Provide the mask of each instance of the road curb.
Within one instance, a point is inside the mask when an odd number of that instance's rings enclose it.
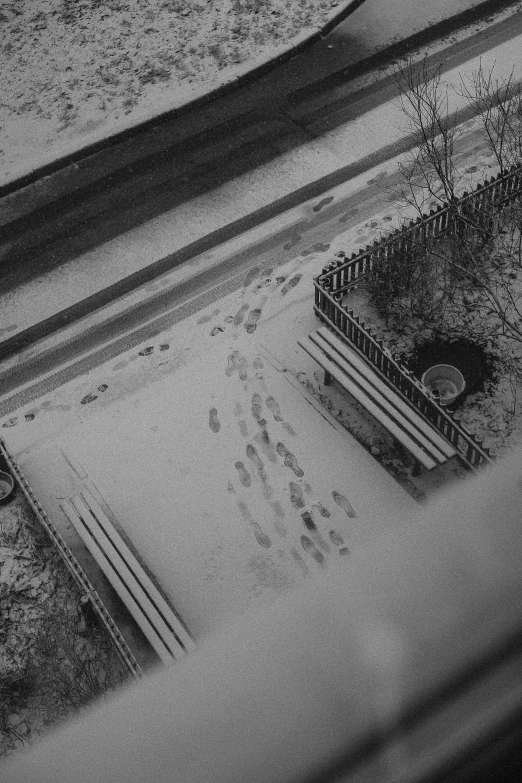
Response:
[[[291,59],[324,37],[360,6],[366,0],[344,0],[341,10],[336,13],[328,23],[287,50],[257,67],[208,93],[174,109],[163,112],[157,116],[86,146],[78,151],[62,157],[4,185],[0,185],[0,199],[43,178],[51,175],[100,151],[117,145],[166,122],[184,115],[255,81],[268,72]]]
[[[327,35],[362,4],[365,0],[348,0],[341,11],[336,14],[328,24],[287,51],[268,61],[238,78],[195,100],[175,109],[164,112],[158,116],[87,146],[80,150],[36,169],[30,173],[0,186],[0,199],[25,188],[44,178],[50,177],[100,152],[117,146],[144,133],[204,106],[256,81],[265,74],[288,61]],[[377,68],[387,61],[402,56],[410,51],[478,20],[489,13],[497,12],[515,5],[518,0],[483,0],[475,6],[433,25],[422,31],[389,46],[361,61],[340,71],[344,79],[354,78]],[[77,188],[71,181],[71,191]]]

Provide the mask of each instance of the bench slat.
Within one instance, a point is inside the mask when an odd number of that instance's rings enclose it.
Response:
[[[363,375],[342,356],[321,340],[316,340],[316,335],[312,334],[309,338],[327,358],[339,367],[343,373],[358,385],[378,406],[383,408],[386,414],[392,419],[406,432],[426,451],[437,461],[441,463],[445,462],[447,458],[444,452],[425,436],[424,425],[421,429],[416,426],[419,418],[415,410],[404,407],[404,412],[394,405],[388,394],[384,395],[379,387],[371,382],[367,375]]]
[[[349,378],[334,362],[330,361],[316,345],[310,341],[299,340],[298,344],[328,372],[372,415],[400,442],[408,449],[417,460],[430,471],[437,466],[437,462],[422,448],[380,407],[367,396],[354,381]]]
[[[72,497],[72,502],[66,501],[61,504],[62,509],[126,606],[163,663],[170,664],[172,660],[183,657],[186,653],[185,649],[168,629],[158,616],[150,600],[129,567],[123,560],[115,548],[100,529],[95,519],[80,496]]]
[[[381,395],[379,391],[337,354],[333,355],[333,351],[327,346],[316,346],[327,361],[331,361],[342,373],[341,378],[347,379],[338,381],[345,387],[348,380],[357,386],[362,394],[361,403],[366,407],[365,399],[370,400],[382,411],[381,417],[384,424],[384,417],[387,417],[387,421],[392,421],[427,454],[436,462],[443,464],[447,459],[444,453],[436,448],[415,426],[415,417],[409,419],[393,407],[388,398]],[[312,339],[312,344],[317,344]],[[320,363],[317,356],[316,360]]]
[[[107,577],[115,590],[162,661],[167,664],[172,662],[172,656],[130,591],[126,587],[119,574],[112,566],[105,553],[85,527],[75,508],[67,500],[59,504],[64,513],[79,535],[88,549]]]
[[[195,643],[179,618],[170,606],[116,529],[93,496],[86,490],[82,490],[81,495],[89,510],[93,513],[101,528],[129,566],[135,576],[144,588],[166,624],[181,644],[187,651],[195,649]]]
[[[314,338],[318,337],[337,351],[340,356],[351,365],[388,399],[392,405],[411,421],[415,423],[416,429],[424,435],[440,451],[448,458],[455,456],[457,452],[453,446],[445,439],[411,406],[406,402],[388,385],[378,375],[373,369],[336,335],[325,327],[320,327],[315,334],[308,336],[316,342]]]

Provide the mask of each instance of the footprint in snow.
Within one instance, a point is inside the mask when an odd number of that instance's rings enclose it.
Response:
[[[336,504],[340,506],[345,512],[349,518],[356,518],[357,515],[353,508],[346,497],[337,491],[333,491],[332,496]]]
[[[97,399],[97,395],[89,394],[88,394],[80,401],[83,405],[91,402]]]
[[[272,544],[271,540],[262,530],[259,524],[253,521],[251,524],[253,528],[255,537],[257,541],[262,547],[266,548],[270,548]]]
[[[245,314],[249,307],[249,303],[244,303],[236,314],[233,318],[233,322],[235,326],[239,326],[244,320]]]
[[[266,398],[266,404],[269,410],[271,411],[275,421],[279,422],[283,421],[280,410],[279,405],[275,399],[272,395],[271,395]]]
[[[281,294],[284,295],[287,293],[299,283],[302,277],[302,274],[297,274],[286,283],[281,290]]]
[[[252,397],[251,404],[251,409],[252,415],[258,422],[265,421],[261,418],[262,398],[258,393],[254,393]]]
[[[230,377],[238,366],[239,355],[239,351],[235,351],[227,357],[227,366],[225,369],[225,374]]]
[[[294,473],[298,477],[304,477],[304,472],[299,466],[296,459],[295,455],[288,451],[288,450],[283,443],[279,442],[276,447],[276,451],[283,459],[285,466],[290,468]]]
[[[344,544],[344,540],[340,534],[336,531],[334,530],[330,530],[329,532],[329,536],[332,543],[337,546],[341,546]]]
[[[247,456],[253,463],[258,470],[262,471],[264,467],[264,464],[255,448],[251,443],[246,446],[246,452]]]
[[[198,319],[196,323],[199,325],[206,323],[216,316],[220,311],[219,309],[215,309],[212,313],[202,316]]]
[[[271,539],[262,530],[260,525],[253,520],[246,504],[243,500],[237,500],[237,505],[244,520],[253,528],[256,539],[259,544],[265,548],[270,548],[272,544]],[[235,494],[235,492],[229,481],[229,491]]]
[[[313,208],[313,212],[318,212],[325,206],[329,204],[334,200],[334,196],[330,196],[324,198],[316,204]]]
[[[310,513],[307,511],[301,514],[302,519],[305,526],[312,534],[315,539],[321,548],[326,552],[330,552],[330,547],[320,534]]]
[[[211,430],[216,434],[219,430],[221,425],[217,417],[217,413],[218,413],[216,408],[211,408],[209,411],[209,425]]]
[[[315,546],[312,540],[308,536],[302,535],[301,538],[301,542],[303,549],[315,559],[320,565],[324,565],[324,556]]]
[[[256,266],[249,270],[244,279],[243,284],[245,288],[249,286],[259,275],[261,271],[259,267]]]
[[[264,454],[271,463],[277,463],[277,457],[275,449],[273,445],[270,440],[268,432],[266,428],[262,428],[260,433],[254,435],[253,439],[260,447]]]
[[[320,503],[318,503],[313,506],[314,510],[315,509],[319,512],[321,516],[325,518],[329,518],[331,515],[329,510]]]
[[[247,470],[246,471],[245,465],[240,461],[235,462],[235,467],[239,474],[239,479],[242,485],[246,487],[251,487],[251,477]]]
[[[251,334],[256,330],[257,326],[257,322],[258,322],[262,312],[260,308],[255,308],[250,311],[247,321],[245,323],[245,328],[247,333]]]
[[[243,356],[239,356],[238,365],[238,372],[240,380],[247,380],[248,376],[247,372],[247,368],[248,364],[246,358]]]
[[[301,487],[294,481],[289,482],[290,495],[290,499],[293,506],[297,509],[304,508],[305,504],[303,493]]]

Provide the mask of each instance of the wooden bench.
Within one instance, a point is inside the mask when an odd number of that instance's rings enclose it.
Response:
[[[456,449],[411,405],[376,373],[371,366],[334,333],[324,326],[297,343],[325,370],[325,384],[329,384],[334,379],[408,450],[416,460],[429,471],[456,455]]]
[[[159,591],[99,505],[88,491],[83,491],[69,500],[61,503],[61,508],[67,517],[156,652],[163,663],[170,663],[185,656],[195,645],[186,628]]]

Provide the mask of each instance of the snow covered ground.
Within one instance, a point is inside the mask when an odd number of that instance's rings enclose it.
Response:
[[[0,65],[2,72],[2,99],[0,105],[0,182],[7,183],[47,163],[165,112],[179,107],[229,83],[309,37],[351,4],[351,0],[257,0],[251,3],[244,0],[112,0],[1,0],[2,45],[0,49]],[[263,80],[270,93],[274,84],[286,79],[294,88],[358,61],[429,26],[480,4],[477,0],[373,0],[367,0],[323,41]]]
[[[323,0],[258,0],[249,3],[236,0],[111,0],[101,3],[97,0],[28,0],[22,3],[3,0],[0,9],[4,42],[1,55],[2,91],[0,144],[4,153],[4,179],[15,177],[13,170],[26,169],[129,127],[202,96],[283,53],[315,33],[352,1]]]
[[[350,560],[381,532],[418,511],[414,500],[339,423],[335,421],[296,379],[296,370],[321,377],[317,367],[297,345],[297,338],[316,326],[311,304],[310,274],[315,264],[308,262],[306,272],[295,263],[274,273],[258,268],[240,290],[190,317],[152,341],[56,391],[15,426],[4,431],[7,443],[18,452],[22,469],[53,520],[64,525],[59,501],[78,492],[79,480],[61,454],[63,448],[81,464],[198,641],[258,604],[263,604],[328,566],[332,559]]]

